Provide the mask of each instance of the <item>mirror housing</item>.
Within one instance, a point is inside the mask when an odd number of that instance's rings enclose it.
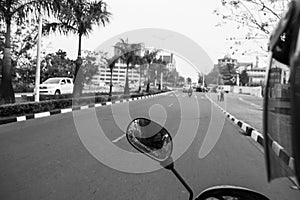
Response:
[[[172,138],[168,131],[163,127],[155,122],[145,118],[137,118],[130,123],[127,128],[126,135],[127,139],[131,145],[139,151],[153,159],[159,162],[163,162],[168,160],[170,158],[173,148]]]
[[[227,199],[223,197],[228,197],[228,199],[234,199],[251,200],[269,200],[267,197],[255,191],[240,187],[230,186],[214,186],[216,187],[212,187],[202,192],[196,199],[197,200],[219,199]]]

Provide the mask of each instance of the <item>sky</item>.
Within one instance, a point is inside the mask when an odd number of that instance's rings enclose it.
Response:
[[[181,34],[190,39],[204,50],[212,62],[216,63],[218,58],[224,57],[228,52],[230,44],[225,39],[239,33],[231,25],[221,26],[216,26],[220,21],[214,13],[213,15],[213,10],[221,6],[220,0],[185,0],[187,1],[178,0],[104,0],[108,5],[108,9],[112,14],[111,22],[106,27],[99,27],[95,26],[93,31],[88,37],[84,37],[82,41],[82,50],[95,50],[102,44],[108,40],[121,34],[130,31],[147,28],[164,29],[172,31]],[[70,58],[75,59],[78,51],[78,38],[74,35],[63,36],[58,33],[49,36],[43,39],[43,46],[47,52],[54,52],[60,49],[65,50]],[[197,81],[198,72],[208,73],[210,71],[208,68],[202,69],[197,66],[191,66],[192,61],[187,59],[182,55],[175,56],[177,70],[182,75],[186,77],[191,77],[193,81]],[[237,58],[242,61],[248,61],[254,58]],[[158,35],[162,44],[166,39]],[[134,38],[128,38],[130,42]],[[183,48],[189,48],[187,45]],[[214,66],[212,64],[210,68]]]

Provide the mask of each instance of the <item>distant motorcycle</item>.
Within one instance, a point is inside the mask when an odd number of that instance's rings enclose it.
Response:
[[[189,89],[188,92],[188,96],[191,97],[192,95],[192,89]]]

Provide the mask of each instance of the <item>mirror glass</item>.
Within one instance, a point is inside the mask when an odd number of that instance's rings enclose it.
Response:
[[[131,145],[133,145],[136,149],[150,157],[155,160],[161,162],[167,160],[171,155],[173,147],[172,140],[171,136],[165,128],[155,122],[148,119],[142,118],[137,118],[130,123],[127,130],[126,136]]]

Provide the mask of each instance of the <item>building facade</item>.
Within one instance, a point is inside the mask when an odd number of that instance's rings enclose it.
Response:
[[[236,73],[231,80],[237,81],[235,83],[235,85],[240,85],[239,75],[243,72],[242,71],[246,70],[247,74],[249,78],[248,86],[260,86],[264,84],[266,73],[266,67],[259,67],[257,62],[255,66],[254,65],[254,64],[250,62],[238,62],[238,60],[230,57],[229,55],[225,55],[224,58],[218,59],[218,66],[220,67],[228,65],[226,64],[231,64],[233,65],[236,72]]]

